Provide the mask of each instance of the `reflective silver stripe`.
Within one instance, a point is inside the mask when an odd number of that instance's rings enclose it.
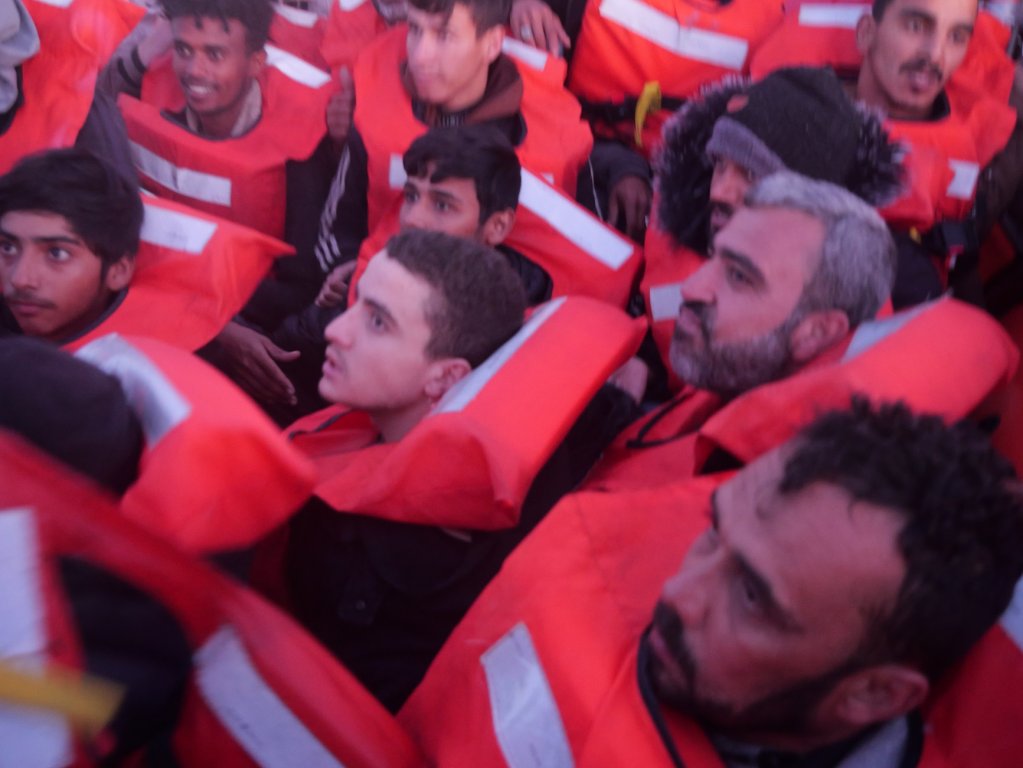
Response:
[[[343,768],[343,766],[294,714],[267,683],[253,664],[240,639],[232,627],[222,627],[194,655],[198,686],[204,699],[220,721],[255,762],[264,768]]]
[[[42,3],[48,5],[60,8],[65,8],[69,7],[74,0],[36,0]]]
[[[979,176],[980,167],[977,163],[953,159],[948,159],[949,166],[953,172],[953,176],[946,190],[947,195],[954,198],[964,200],[972,200],[976,183]]]
[[[904,310],[884,319],[868,321],[861,324],[854,334],[842,358],[842,362],[849,361],[897,331],[918,315],[926,311],[943,299],[938,299],[924,303],[910,309]]]
[[[225,206],[231,206],[232,183],[230,179],[196,170],[175,166],[173,163],[134,141],[129,141],[130,147],[134,162],[139,171],[163,186],[194,200]]]
[[[396,190],[403,189],[405,183],[407,179],[407,174],[404,168],[402,155],[392,154],[389,159],[388,178],[388,182],[391,189]]]
[[[182,212],[170,210],[144,201],[145,214],[140,236],[142,241],[155,245],[193,254],[201,253],[217,230],[217,224]]]
[[[571,768],[574,763],[564,726],[546,674],[538,657],[527,627],[520,622],[485,652],[481,658],[487,681],[494,730],[503,755],[510,768]]]
[[[363,5],[368,0],[338,0],[339,7],[344,11],[349,12],[354,10]]]
[[[1017,582],[1011,602],[1001,618],[1001,625],[1007,633],[1014,641],[1022,654],[1023,652],[1023,579]]]
[[[313,28],[319,17],[316,13],[286,5],[282,3],[275,3],[274,8],[275,12],[290,22],[298,26],[305,28]]]
[[[542,71],[546,66],[548,55],[542,51],[513,38],[506,36],[502,44],[502,51],[506,54],[518,61],[525,64],[538,71]]]
[[[294,55],[272,45],[268,44],[264,46],[267,56],[267,64],[276,68],[292,80],[312,88],[318,88],[330,81],[330,75],[322,70]]]
[[[33,512],[26,508],[0,510],[0,610],[0,657],[6,663],[25,671],[40,670],[44,667],[47,643],[45,605],[42,589],[38,545]],[[45,712],[0,704],[0,768],[56,768],[69,764],[73,757],[70,730],[62,717]]]
[[[133,410],[139,417],[149,446],[153,447],[169,432],[188,417],[192,406],[177,390],[173,384],[147,357],[118,334],[109,334],[93,341],[76,352],[76,356],[93,364],[118,379]]]
[[[851,3],[827,4],[808,3],[800,6],[798,20],[800,26],[813,27],[826,27],[854,29],[862,16],[870,10],[870,4],[855,4]]]
[[[654,322],[677,317],[682,301],[680,290],[682,282],[675,282],[652,287],[650,291],[650,306],[651,316]]]
[[[742,69],[747,57],[749,44],[746,39],[700,29],[681,27],[676,19],[637,0],[601,0],[600,11],[601,16],[669,51],[683,57],[716,65],[738,71]]]
[[[505,364],[546,321],[562,306],[566,297],[560,297],[540,306],[518,332],[468,375],[455,384],[444,396],[433,410],[433,414],[458,412],[464,409]]]
[[[616,270],[626,263],[633,252],[633,246],[627,240],[595,218],[587,211],[524,168],[521,175],[521,187],[519,203],[547,222],[564,237],[606,267]]]

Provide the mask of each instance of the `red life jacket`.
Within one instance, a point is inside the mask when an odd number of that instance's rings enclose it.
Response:
[[[523,169],[521,190],[514,225],[504,243],[520,253],[547,273],[552,283],[551,298],[573,295],[588,296],[624,308],[628,302],[642,259],[642,249],[599,220],[562,192],[528,170]],[[399,198],[360,248],[356,270],[350,283],[350,301],[354,301],[354,288],[371,258],[383,248],[390,236],[397,233],[401,200]]]
[[[274,16],[270,27],[269,38],[274,45],[298,57],[320,69],[328,71],[329,66],[321,54],[321,47],[327,20],[312,11],[304,10],[280,3],[274,3]]]
[[[998,426],[992,436],[992,444],[1015,465],[1017,473],[1023,476],[1023,366],[1019,366],[1012,380],[993,394],[989,402],[985,404],[984,413],[998,417]],[[1023,306],[1017,306],[999,319],[1018,349],[1023,349]]]
[[[78,350],[76,355],[120,379],[131,404],[142,422],[146,443],[138,479],[121,499],[122,512],[139,524],[191,552],[226,550],[249,546],[286,519],[309,496],[315,477],[312,467],[284,440],[263,413],[225,377],[190,353],[151,339],[122,337],[114,334],[96,340]]]
[[[756,387],[722,406],[714,394],[690,388],[669,404],[639,419],[615,439],[587,480],[584,487],[608,490],[648,487],[699,473],[710,455],[719,449],[745,463],[786,441],[824,409],[845,407],[853,394],[862,394],[876,401],[904,400],[914,410],[941,414],[950,420],[970,415],[993,391],[1007,382],[1015,371],[1019,353],[999,325],[985,312],[951,299],[942,299],[861,325],[847,342],[823,354],[803,370],[778,381]]]
[[[40,38],[40,51],[22,64],[22,92],[24,99],[8,129],[0,137],[0,174],[5,173],[21,158],[38,151],[73,146],[90,108],[98,73],[120,41],[131,29],[145,11],[129,3],[98,0],[24,0],[24,4],[36,27]]]
[[[267,64],[260,76],[263,104],[261,120],[247,133],[234,139],[212,140],[197,135],[161,114],[165,110],[175,112],[184,108],[184,96],[167,60],[150,68],[144,80],[141,101],[122,94],[119,103],[143,186],[161,196],[181,201],[195,208],[280,238],[283,234],[286,203],[286,161],[308,159],[325,134],[325,109],[332,88],[328,74],[288,53],[268,46]],[[296,114],[306,115],[309,119],[295,120]]]
[[[724,76],[747,73],[751,52],[782,19],[782,3],[776,0],[734,0],[728,3],[699,3],[688,0],[595,0],[587,4],[574,50],[568,86],[584,104],[600,107],[628,104],[627,114],[609,123],[598,118],[598,134],[637,142],[647,153],[660,143],[661,126],[679,102],[698,93],[701,86],[718,81]],[[658,94],[673,102],[662,111],[659,97],[644,122],[634,105],[648,84],[658,84]],[[643,133],[637,135],[636,123]]]
[[[148,336],[188,350],[196,350],[214,338],[244,305],[277,257],[294,252],[290,246],[253,230],[191,210],[181,204],[144,195],[145,214],[132,282],[122,301],[111,314],[90,331],[65,345],[71,351],[110,333]]]
[[[372,0],[337,0],[332,3],[325,27],[321,47],[321,55],[334,73],[344,66],[352,70],[359,54],[368,44],[387,29],[387,25],[377,12]]]
[[[667,726],[681,762],[674,762],[638,686],[637,645],[665,581],[676,572],[691,543],[706,526],[710,493],[721,483],[721,475],[620,494],[580,493],[566,497],[507,560],[442,648],[419,687],[399,713],[399,719],[436,765],[536,766],[535,754],[550,758],[552,764],[584,768],[619,765],[721,767],[721,761],[699,728],[681,716],[671,716]],[[1017,764],[1023,745],[1018,725],[1023,717],[1023,698],[1018,695],[1023,672],[1023,584],[1007,613],[970,653],[953,675],[936,688],[925,707],[924,746],[919,768],[984,765],[1008,768]]]
[[[357,97],[354,120],[368,155],[368,225],[371,233],[398,195],[404,180],[402,156],[411,142],[427,129],[414,117],[410,100],[400,80],[400,65],[405,56],[406,25],[402,24],[387,31],[365,48],[356,64],[354,76]],[[516,149],[523,167],[546,178],[573,197],[578,171],[591,153],[592,137],[586,124],[579,119],[580,109],[574,98],[551,77],[544,53],[529,59],[517,58],[511,47],[504,48],[515,61],[523,82],[523,93],[520,108],[526,127],[525,139]],[[385,124],[389,130],[379,130]]]
[[[638,347],[644,330],[640,323],[604,303],[581,297],[562,297],[541,306],[517,334],[447,393],[430,414],[397,443],[374,444],[378,435],[366,415],[334,406],[297,422],[287,430],[296,447],[315,462],[320,476],[314,493],[335,509],[399,521],[453,528],[483,530],[507,528],[517,524],[521,504],[537,472],[548,459],[600,386]]]
[[[404,768],[424,764],[415,747],[392,718],[359,683],[288,617],[243,587],[118,515],[112,502],[70,471],[59,468],[10,435],[0,433],[0,529],[3,533],[4,600],[0,601],[0,622],[5,628],[4,656],[17,656],[20,663],[64,667],[72,674],[85,668],[81,639],[58,573],[58,558],[72,557],[104,570],[143,592],[170,612],[194,653],[183,707],[171,741],[180,764],[229,768],[304,766],[390,766]],[[0,713],[0,732],[19,726],[17,739],[5,739],[5,758],[19,765],[94,765],[62,719],[33,711],[5,710]],[[153,648],[154,660],[165,651]]]

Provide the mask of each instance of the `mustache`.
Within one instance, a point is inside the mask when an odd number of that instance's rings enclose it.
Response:
[[[925,57],[918,57],[903,65],[899,70],[903,72],[909,72],[924,71],[928,72],[939,81],[943,80],[943,72],[940,66],[939,66]]]
[[[696,673],[696,665],[685,643],[684,628],[681,619],[675,610],[662,601],[658,601],[655,607],[652,623],[663,640],[672,658],[684,673],[690,687],[694,684]]]
[[[33,293],[28,291],[19,290],[15,290],[11,292],[3,295],[4,300],[9,303],[17,302],[22,303],[28,303],[38,305],[42,307],[53,308],[55,305],[51,302],[40,298]]]
[[[705,345],[709,345],[711,336],[711,321],[710,312],[707,305],[703,302],[692,301],[683,303],[679,310],[680,313],[688,309],[695,315],[699,323],[702,339]],[[681,340],[681,335],[678,329],[677,322],[674,335]]]

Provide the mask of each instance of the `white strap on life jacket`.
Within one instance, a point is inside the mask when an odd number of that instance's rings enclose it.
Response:
[[[319,18],[318,14],[314,12],[291,6],[281,3],[274,3],[274,12],[279,15],[289,22],[297,26],[309,29],[314,27]]]
[[[605,226],[572,200],[560,194],[550,185],[523,167],[521,174],[521,187],[519,203],[547,222],[564,237],[593,258],[613,270],[617,270],[628,261],[633,251],[632,245],[609,227]]]
[[[407,180],[407,174],[404,168],[402,155],[396,154],[392,154],[389,159],[388,176],[388,183],[390,188],[394,190],[404,189],[404,185]]]
[[[75,0],[36,0],[37,2],[59,8],[68,8]]]
[[[350,12],[358,8],[369,0],[338,0],[338,5],[341,10],[345,12]]]
[[[516,39],[506,36],[502,44],[502,50],[505,54],[514,59],[518,62],[526,65],[537,71],[543,71],[547,63],[548,58],[548,54],[532,46],[526,44]]]
[[[267,55],[266,60],[267,65],[274,67],[292,80],[311,88],[319,88],[330,81],[330,74],[305,61],[299,57],[270,44],[265,44],[264,49]]]
[[[236,632],[230,627],[221,627],[194,655],[198,686],[206,702],[225,727],[256,763],[264,768],[343,768],[343,764],[338,761],[292,712],[256,669]]]
[[[494,730],[503,755],[510,768],[571,768],[574,763],[564,726],[548,679],[533,644],[528,628],[521,621],[485,652],[480,659],[486,676]]]
[[[652,286],[649,292],[650,313],[652,320],[656,322],[677,317],[682,304],[681,289],[682,281]]]
[[[194,169],[180,167],[149,149],[133,141],[129,141],[129,146],[136,169],[161,185],[186,197],[208,203],[230,207],[232,194],[232,183],[229,178],[211,174]]]
[[[507,362],[528,340],[564,303],[566,297],[562,296],[547,302],[536,310],[518,332],[465,377],[450,388],[431,413],[435,414],[460,412],[470,403]]]
[[[45,602],[42,589],[37,536],[33,511],[25,508],[0,510],[0,610],[0,658],[26,671],[44,668],[47,643]],[[55,768],[70,764],[73,757],[71,735],[66,721],[60,715],[0,703],[0,768]]]
[[[600,9],[601,16],[678,56],[719,66],[737,71],[742,70],[748,54],[749,42],[742,38],[711,31],[680,26],[676,19],[638,0],[601,0]]]
[[[132,409],[140,419],[149,447],[153,447],[169,432],[188,417],[191,411],[191,405],[179,392],[174,385],[150,359],[118,334],[108,334],[84,346],[76,352],[76,356],[98,367],[119,380]]]
[[[805,27],[816,27],[854,29],[862,16],[870,11],[871,6],[867,4],[847,3],[804,3],[799,7],[798,24]]]
[[[1023,578],[1016,585],[1012,600],[1000,620],[1002,626],[1006,632],[1013,640],[1021,653],[1023,653]]]
[[[842,358],[842,362],[846,362],[866,351],[876,344],[899,330],[914,318],[931,308],[938,302],[944,300],[939,298],[930,302],[923,303],[912,308],[901,311],[886,318],[864,322],[856,330]]]
[[[219,227],[216,223],[181,212],[161,207],[157,204],[143,199],[145,211],[140,236],[140,240],[154,245],[192,254],[201,254]]]
[[[978,164],[974,162],[953,159],[949,158],[948,163],[953,172],[953,176],[946,190],[946,194],[950,197],[963,200],[969,200],[973,198],[977,180],[979,176],[980,168]]]

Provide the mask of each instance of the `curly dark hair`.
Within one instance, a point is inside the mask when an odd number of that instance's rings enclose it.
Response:
[[[949,426],[938,416],[916,415],[903,403],[872,406],[865,398],[854,398],[850,410],[823,414],[800,435],[788,460],[779,489],[782,494],[795,493],[820,480],[843,488],[852,498],[892,510],[905,519],[897,543],[906,565],[906,574],[892,609],[873,617],[858,656],[863,663],[899,662],[914,666],[933,680],[966,654],[970,647],[994,624],[1007,607],[1023,571],[1023,491],[1010,463],[994,451],[986,435],[967,420]]]
[[[198,25],[203,18],[221,20],[226,27],[228,21],[232,19],[238,20],[246,30],[246,46],[250,54],[262,49],[267,42],[274,12],[271,0],[162,0],[163,9],[169,19],[191,16],[197,20]]]

